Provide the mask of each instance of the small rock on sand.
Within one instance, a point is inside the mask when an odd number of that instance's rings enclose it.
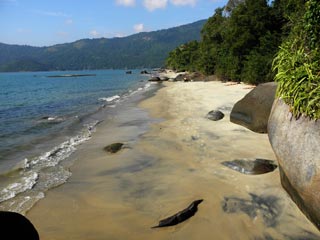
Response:
[[[124,144],[122,143],[115,143],[111,144],[105,147],[104,150],[107,152],[112,153],[116,153],[121,150]]]

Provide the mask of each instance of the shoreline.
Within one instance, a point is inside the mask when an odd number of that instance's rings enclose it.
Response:
[[[63,165],[68,165],[69,157],[77,149],[79,145],[90,139],[92,134],[95,130],[97,125],[101,123],[117,105],[121,104],[129,99],[134,99],[143,92],[147,92],[152,89],[153,84],[146,81],[147,77],[140,74],[136,71],[129,79],[125,78],[122,82],[125,84],[117,89],[117,84],[111,87],[111,91],[104,91],[97,95],[93,94],[88,103],[81,106],[81,112],[75,111],[71,106],[67,112],[60,111],[54,112],[54,107],[52,112],[43,114],[39,110],[35,115],[28,118],[34,132],[38,131],[37,134],[21,133],[21,137],[15,139],[28,139],[28,144],[24,144],[19,145],[19,141],[14,142],[14,138],[2,139],[4,143],[13,141],[10,151],[7,155],[2,155],[0,170],[0,176],[1,180],[0,189],[0,209],[4,211],[11,211],[24,214],[30,210],[37,201],[45,197],[45,193],[49,190],[65,183],[71,174],[68,168]],[[111,71],[99,72],[103,76],[114,76],[116,81],[123,77],[123,74],[116,74],[120,71]],[[34,75],[30,74],[26,76],[34,79]],[[5,150],[0,153],[7,151],[5,147],[0,150]],[[108,81],[105,86],[108,90]]]
[[[266,135],[255,134],[240,126],[230,123],[229,116],[233,104],[251,90],[242,84],[230,85],[218,82],[164,82],[164,87],[157,90],[155,94],[136,105],[115,113],[112,120],[100,124],[90,140],[82,145],[72,157],[77,162],[70,168],[73,174],[67,183],[48,192],[47,197],[38,203],[27,215],[37,228],[42,239],[173,239],[211,239],[213,235],[218,239],[245,239],[273,237],[273,238],[318,236],[318,231],[300,212],[281,188],[278,169],[271,173],[255,176],[244,175],[225,167],[220,163],[227,160],[261,158],[276,160]],[[180,225],[160,230],[149,229],[160,220],[182,209],[194,200],[204,198],[197,214],[191,219]],[[120,141],[125,142],[129,147],[114,155],[106,155],[102,150],[107,144]],[[225,118],[218,122],[212,122],[204,117],[208,112],[218,108],[226,114]],[[226,212],[223,206],[228,206],[229,203],[239,207]],[[263,203],[271,213],[271,218],[257,202]]]

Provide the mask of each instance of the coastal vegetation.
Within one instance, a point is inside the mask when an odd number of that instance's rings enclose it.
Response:
[[[313,119],[320,119],[320,31],[320,6],[317,0],[310,0],[306,2],[306,10],[303,16],[295,24],[288,38],[281,46],[273,63],[273,69],[277,72],[275,79],[279,84],[277,95],[285,101],[291,108],[291,110],[296,117],[298,117],[303,114]]]
[[[169,54],[166,63],[168,67],[178,70],[200,71],[206,74],[215,74],[223,79],[241,81],[254,84],[271,81],[274,79],[275,74],[272,70],[272,62],[282,42],[287,39],[290,32],[294,25],[292,23],[303,14],[304,5],[304,1],[300,0],[275,0],[271,2],[264,0],[230,0],[225,7],[216,9],[214,14],[207,22],[204,26],[201,32],[201,39],[198,43],[194,41],[180,46]]]

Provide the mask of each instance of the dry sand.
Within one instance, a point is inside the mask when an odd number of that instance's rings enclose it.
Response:
[[[142,102],[139,106],[130,106],[125,111],[117,112],[107,121],[100,125],[90,141],[82,145],[73,157],[76,161],[71,168],[73,174],[68,183],[48,192],[47,197],[38,203],[36,207],[27,215],[39,230],[42,240],[51,239],[173,239],[314,239],[320,239],[318,231],[301,213],[281,187],[278,170],[264,175],[245,175],[223,166],[220,162],[238,159],[252,159],[259,158],[276,160],[266,135],[254,133],[240,126],[230,123],[229,117],[233,104],[250,91],[246,85],[228,85],[218,82],[167,83],[152,97]],[[196,199],[204,199],[194,217],[176,226],[158,229],[150,229],[161,220],[183,209]],[[112,142],[125,142],[129,147],[114,155],[108,155],[101,149]],[[223,120],[215,122],[205,118],[208,111],[219,109],[226,114]]]

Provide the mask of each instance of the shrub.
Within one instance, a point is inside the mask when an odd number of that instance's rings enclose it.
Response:
[[[291,110],[296,118],[303,114],[313,119],[320,119],[320,63],[319,44],[320,38],[319,33],[320,7],[316,0],[310,0],[306,2],[306,11],[304,16],[294,29],[293,28],[287,41],[282,44],[273,63],[273,70],[277,71],[275,79],[279,84],[277,92],[277,96],[283,99],[287,104],[291,106]]]

